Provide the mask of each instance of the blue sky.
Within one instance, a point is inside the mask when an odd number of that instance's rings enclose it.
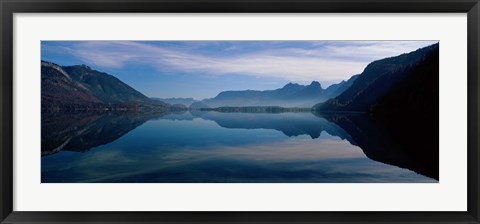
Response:
[[[94,69],[111,74],[149,97],[192,97],[196,99],[210,98],[225,90],[263,90],[280,88],[289,82],[303,84],[308,84],[314,81],[319,81],[324,88],[361,72],[372,61],[405,53],[436,43],[438,41],[41,41],[41,58],[61,65],[71,65],[86,64]]]

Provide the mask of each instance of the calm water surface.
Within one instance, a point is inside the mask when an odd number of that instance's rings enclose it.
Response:
[[[369,123],[368,118],[339,116],[326,117],[309,113],[228,113],[195,111],[178,114],[136,115],[76,114],[52,114],[42,117],[42,144],[41,175],[43,183],[97,182],[104,183],[209,183],[213,182],[226,183],[304,183],[359,182],[438,182],[438,167],[428,167],[411,153],[405,152],[389,137]]]

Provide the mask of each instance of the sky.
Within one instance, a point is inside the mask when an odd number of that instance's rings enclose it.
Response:
[[[216,96],[219,92],[229,90],[261,90],[278,89],[289,83],[309,84],[313,81],[319,81],[324,88],[361,73],[368,64],[373,61],[410,52],[422,47],[437,43],[437,41],[41,41],[41,59],[64,66],[85,64],[96,70],[110,73],[147,96],[163,98],[178,97],[190,97],[199,100]]]

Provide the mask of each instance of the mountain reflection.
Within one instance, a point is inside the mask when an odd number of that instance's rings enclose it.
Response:
[[[42,156],[47,156],[62,151],[72,151],[85,152],[92,148],[113,142],[140,126],[149,120],[194,121],[198,119],[215,122],[218,126],[229,129],[261,129],[276,130],[289,137],[307,135],[312,139],[318,139],[323,133],[348,141],[351,145],[360,147],[365,155],[372,160],[408,169],[425,176],[438,180],[438,138],[425,138],[423,142],[414,142],[409,133],[398,134],[385,127],[379,122],[366,115],[360,114],[330,114],[296,113],[279,113],[275,114],[263,113],[227,113],[199,111],[186,111],[168,114],[102,114],[96,113],[42,114]],[[263,153],[268,153],[268,158],[274,158],[276,153],[281,157],[282,153],[288,153],[288,150],[281,150],[290,145],[274,146],[280,150],[276,150],[262,148],[260,144],[257,148],[253,147],[255,153],[245,150],[235,156],[239,158],[254,155],[260,159]],[[185,150],[174,155],[184,159],[192,157],[198,158],[207,153],[199,154],[199,150]],[[295,158],[296,153],[316,148],[314,143],[300,147],[291,145],[294,149],[290,158]],[[234,154],[241,151],[233,151],[225,150],[214,153],[216,157]],[[321,144],[328,144],[328,141],[323,140],[317,144],[318,151],[322,148]],[[182,140],[174,139],[171,144],[175,144]],[[311,156],[321,162],[321,157]]]
[[[62,150],[83,152],[97,146],[107,144],[116,140],[145,122],[156,117],[162,116],[165,114],[149,114],[115,113],[42,113],[41,136],[42,156],[53,154]]]
[[[353,141],[348,141],[353,145],[359,146],[363,151],[367,157],[373,160],[411,170],[421,174],[439,180],[439,156],[438,135],[431,134],[432,130],[425,130],[427,125],[421,123],[414,119],[411,120],[403,118],[398,120],[394,130],[389,129],[385,124],[365,114],[355,114],[347,115],[329,114],[325,115],[315,114],[320,118],[325,118],[337,125],[347,132],[351,137]],[[400,126],[399,122],[404,122]],[[418,127],[424,125],[424,127]]]

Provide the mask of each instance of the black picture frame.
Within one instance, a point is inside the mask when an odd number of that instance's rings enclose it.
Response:
[[[399,223],[480,223],[479,196],[479,150],[478,146],[479,78],[479,21],[480,7],[479,0],[350,0],[248,0],[244,1],[236,0],[86,0],[0,0],[1,20],[1,36],[0,47],[2,51],[0,65],[2,73],[0,77],[1,125],[0,208],[0,220],[4,223],[355,223],[360,222]],[[468,17],[468,146],[468,211],[464,212],[298,212],[24,212],[12,210],[14,189],[12,185],[13,181],[13,102],[13,13],[82,13],[122,13],[126,12],[145,13],[172,12],[219,13],[306,13],[310,12],[323,13],[411,13],[415,12],[436,13],[467,13]]]

